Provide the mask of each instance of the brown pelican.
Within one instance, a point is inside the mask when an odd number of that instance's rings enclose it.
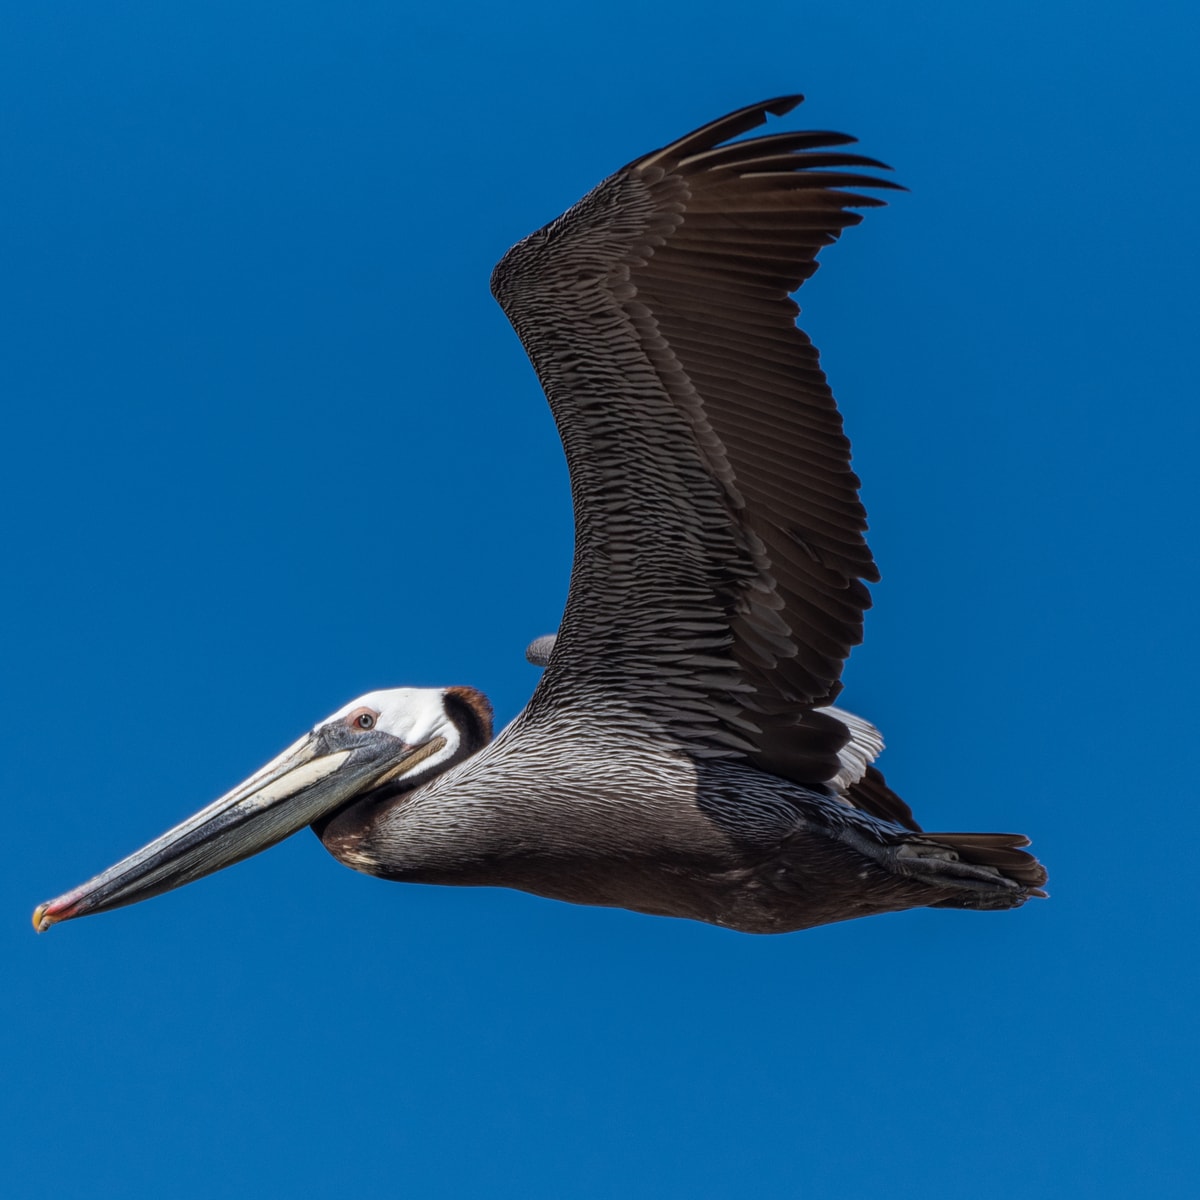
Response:
[[[508,887],[568,901],[697,919],[746,932],[779,932],[915,906],[1009,910],[1042,893],[1046,874],[1017,834],[924,833],[872,764],[883,744],[871,723],[833,706],[845,658],[861,637],[868,582],[878,580],[841,418],[790,295],[816,270],[816,254],[879,199],[846,189],[896,186],[857,169],[884,165],[841,148],[855,139],[831,132],[783,133],[732,141],[800,103],[796,95],[749,106],[713,122],[617,171],[563,215],[510,249],[493,273],[492,289],[523,343],[550,401],[569,463],[577,533],[572,578],[560,634],[537,641],[529,655],[547,668],[527,708],[493,741],[488,700],[469,687],[375,691],[341,708],[233,791],[107,871],[35,911],[35,928],[132,903],[186,883],[265,849],[309,824],[339,862],[387,880]]]

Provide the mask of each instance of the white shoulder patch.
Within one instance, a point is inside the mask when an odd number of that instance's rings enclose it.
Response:
[[[850,735],[850,741],[839,752],[841,767],[838,773],[829,783],[839,791],[844,792],[862,777],[884,748],[884,742],[879,730],[866,720],[852,713],[832,706],[815,709],[829,715],[845,725]]]

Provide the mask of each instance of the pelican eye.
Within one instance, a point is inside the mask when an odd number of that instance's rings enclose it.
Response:
[[[352,727],[364,730],[374,729],[378,718],[378,714],[368,709],[361,709],[347,717],[347,723]]]

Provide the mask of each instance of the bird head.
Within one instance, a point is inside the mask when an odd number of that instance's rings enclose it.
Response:
[[[37,907],[32,919],[38,933],[61,921],[113,909],[161,894],[263,851],[306,826],[364,798],[414,787],[439,773],[480,744],[479,727],[485,725],[482,741],[490,737],[490,707],[483,695],[466,688],[428,689],[400,688],[373,692],[354,700],[326,718],[238,786],[147,845],[75,889]]]

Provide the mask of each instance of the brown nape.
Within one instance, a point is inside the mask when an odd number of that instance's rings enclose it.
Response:
[[[486,696],[478,690],[463,686],[445,688],[444,702],[447,713],[461,732],[462,740],[456,760],[460,761],[476,752],[491,741],[493,733],[493,708]]]

